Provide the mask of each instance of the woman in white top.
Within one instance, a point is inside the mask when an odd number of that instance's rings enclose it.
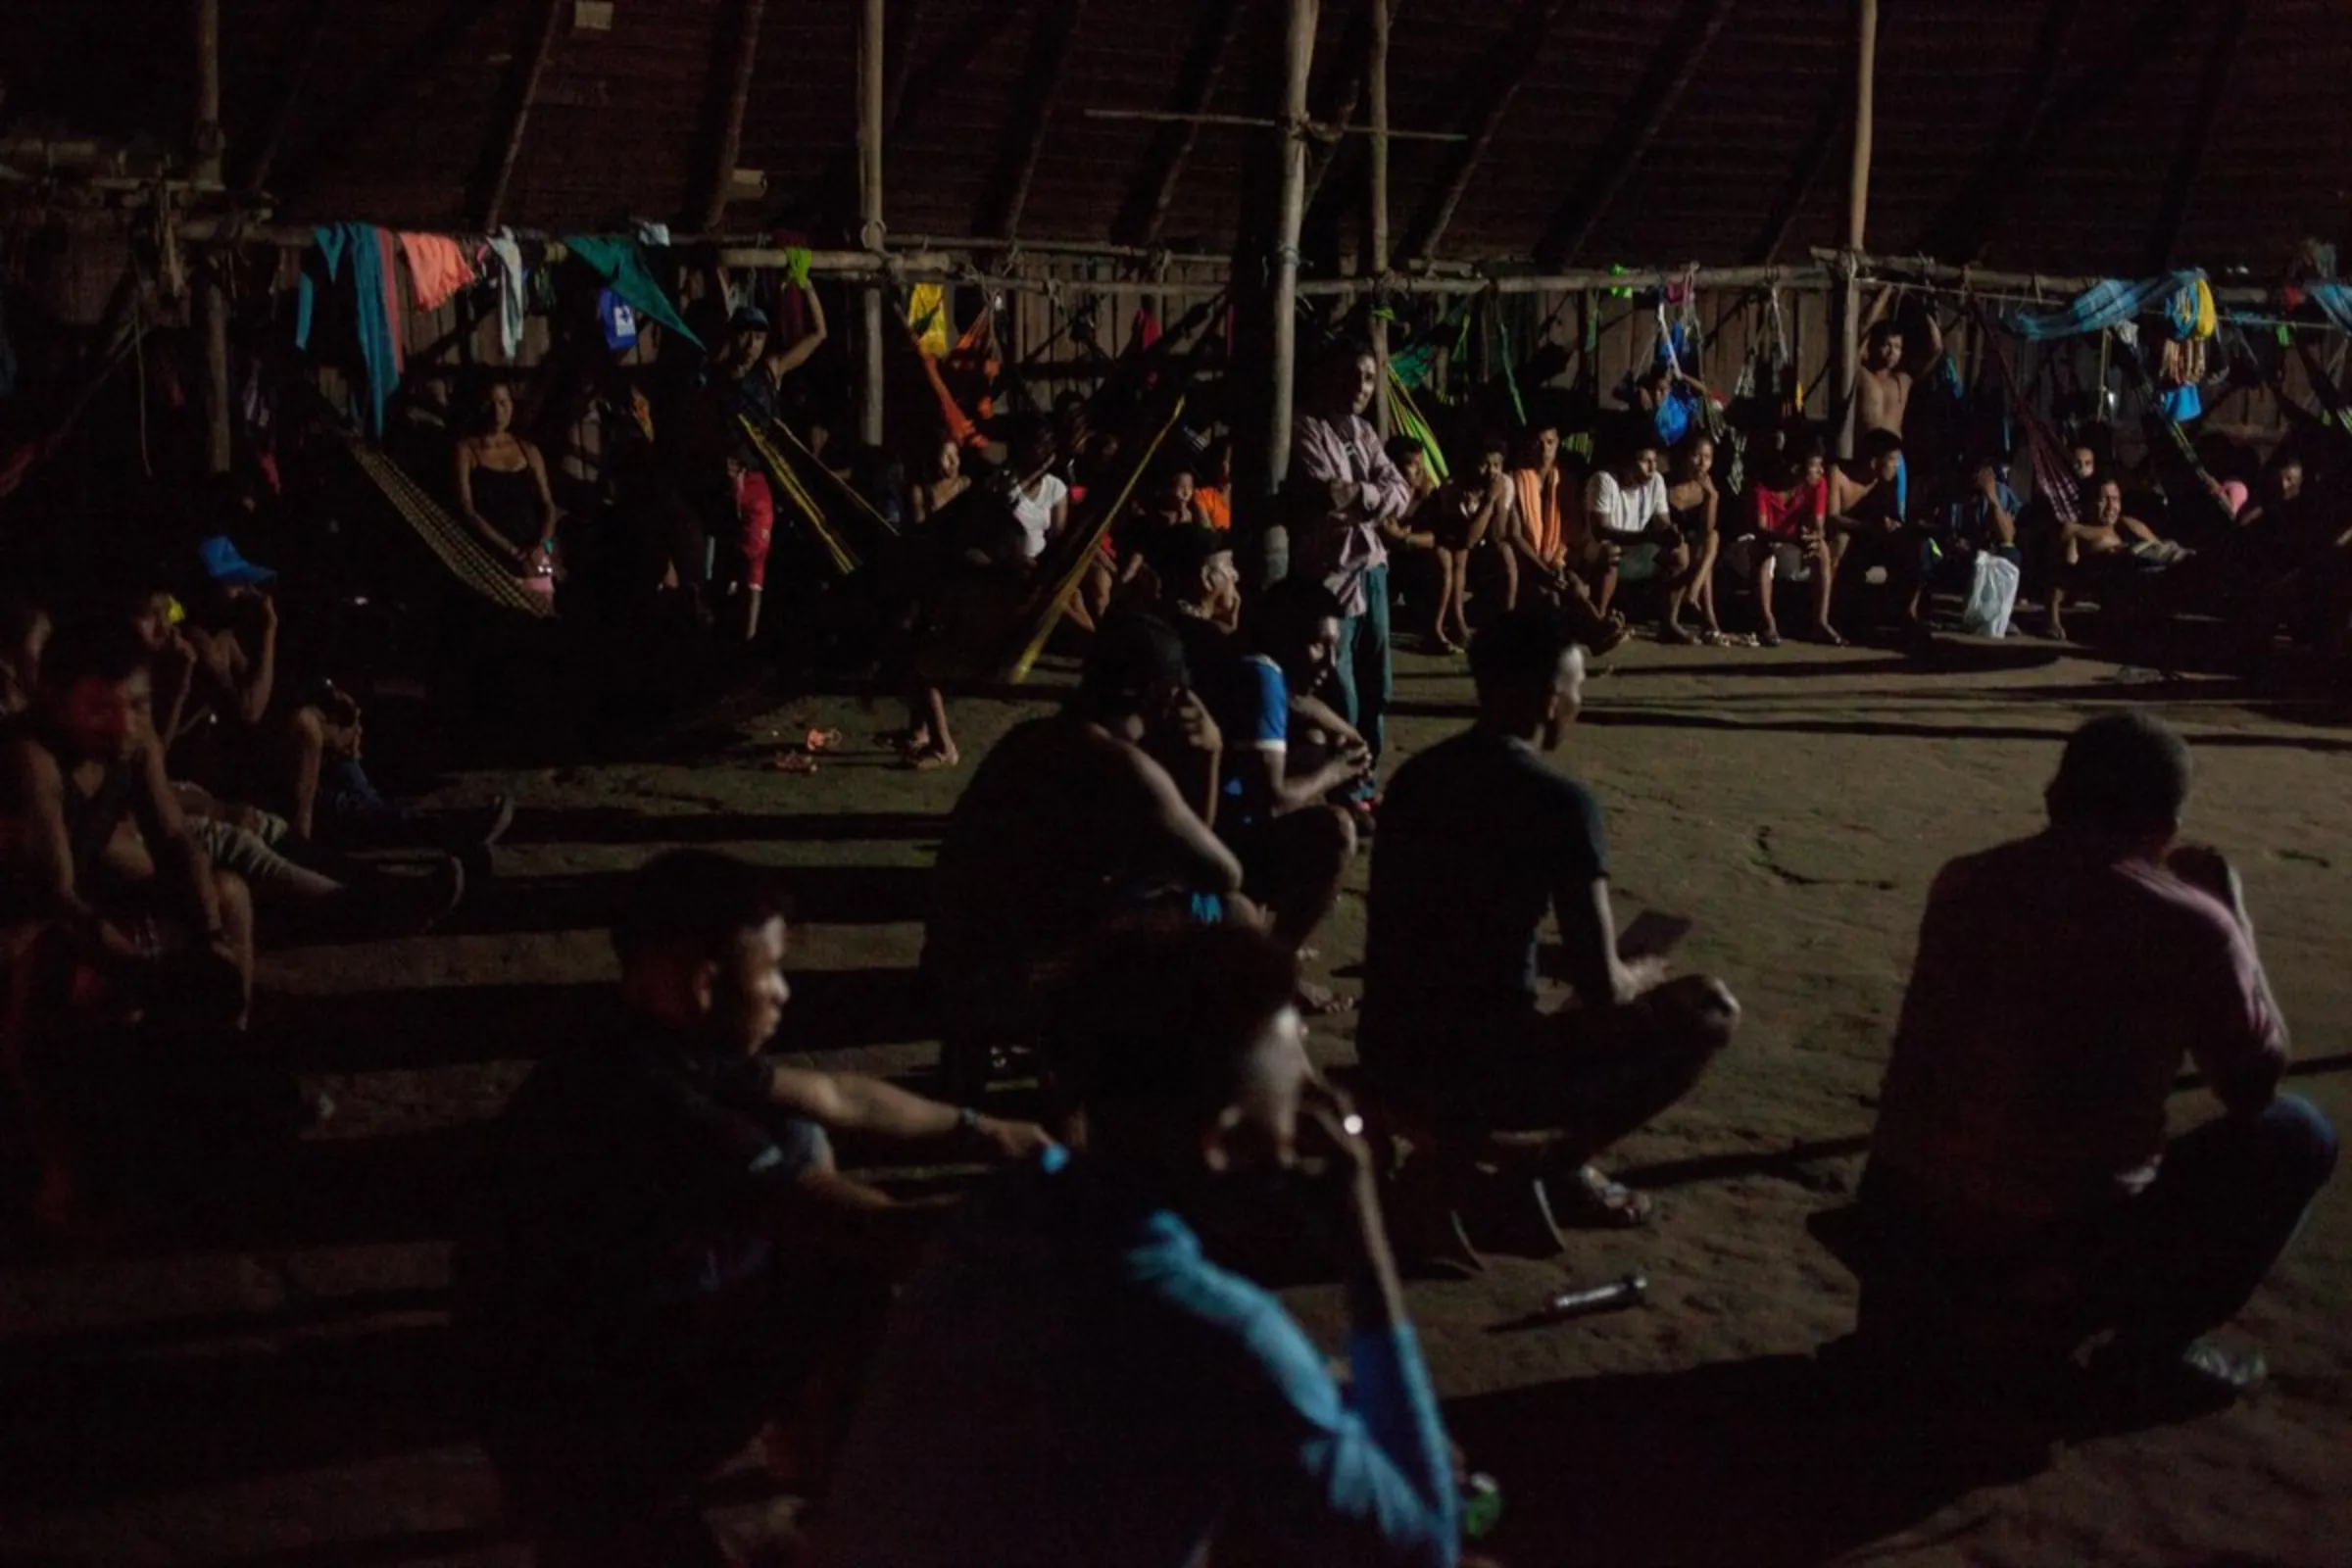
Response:
[[[1069,491],[1065,482],[1051,470],[1059,453],[1052,428],[1042,426],[1026,434],[1017,445],[1008,473],[1010,484],[1008,498],[1024,533],[1023,558],[1034,563],[1067,525]]]

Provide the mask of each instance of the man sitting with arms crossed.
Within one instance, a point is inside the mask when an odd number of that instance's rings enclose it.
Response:
[[[1291,956],[1254,932],[1229,927],[1115,932],[1083,956],[1054,1021],[1055,1070],[1082,1109],[1078,1152],[1009,1172],[952,1224],[895,1308],[835,1480],[823,1558],[835,1568],[1084,1568],[1195,1564],[1236,1536],[1272,1544],[1291,1565],[1450,1565],[1459,1560],[1455,1494],[1448,1448],[1382,1226],[1368,1156],[1343,1100],[1313,1077],[1303,1048]],[[1206,1260],[1195,1227],[1248,1213],[1266,1223],[1269,1197],[1300,1199],[1300,1215],[1337,1246],[1347,1288],[1352,1392],[1344,1399],[1318,1350],[1269,1293]],[[1301,1155],[1322,1162],[1319,1179],[1298,1171]]]
[[[1481,714],[1473,728],[1415,757],[1396,775],[1371,868],[1360,1054],[1372,1079],[1458,1123],[1490,1130],[1562,1130],[1561,1166],[1578,1177],[1572,1196],[1585,1215],[1618,1225],[1643,1222],[1649,1204],[1586,1162],[1685,1095],[1735,1032],[1740,1008],[1721,981],[1697,976],[1667,980],[1662,958],[1621,959],[1610,903],[1598,806],[1587,788],[1544,764],[1580,710],[1584,656],[1556,615],[1525,609],[1502,616],[1475,637],[1470,656]],[[1557,915],[1579,1006],[1553,1016],[1537,1010],[1537,934],[1547,911]]]
[[[2227,1397],[2261,1381],[2261,1357],[2231,1354],[2198,1338],[2233,1317],[2275,1264],[2336,1160],[2335,1136],[2313,1105],[2276,1092],[2287,1054],[2286,1029],[2258,956],[2237,874],[2216,850],[2177,842],[2191,776],[2186,745],[2152,714],[2130,710],[2089,720],[2070,740],[2046,798],[2050,825],[2041,834],[1947,863],[1935,881],[1884,1088],[1860,1204],[1884,1250],[1864,1263],[1858,1345],[1892,1367],[1963,1369],[1972,1389],[1989,1372],[2029,1388],[2060,1379],[2085,1338],[2114,1331],[2092,1364],[2141,1392]],[[2167,1101],[2184,1058],[2193,1060],[2227,1114],[2168,1141]]]
[[[931,1235],[936,1213],[902,1204],[836,1170],[827,1133],[855,1133],[975,1158],[1028,1157],[1048,1146],[1041,1130],[924,1100],[868,1077],[795,1069],[763,1055],[788,1003],[786,904],[766,872],[710,851],[662,855],[637,873],[612,935],[621,967],[618,1015],[611,1032],[566,1044],[535,1069],[507,1109],[483,1228],[460,1248],[460,1308],[479,1351],[490,1449],[518,1503],[562,1563],[666,1564],[699,1536],[687,1490],[772,1418],[845,1389],[808,1393],[813,1379],[851,1375],[886,1299],[888,1281]],[[817,1408],[809,1459],[821,1465],[830,1437]]]
[[[1034,1040],[1031,982],[1038,966],[1092,932],[1116,911],[1168,897],[1192,901],[1203,915],[1218,915],[1242,887],[1243,866],[1212,830],[1222,738],[1212,717],[1189,689],[1182,644],[1164,623],[1115,616],[1098,633],[1078,689],[1057,715],[1019,724],[991,750],[956,807],[938,855],[922,964],[942,1003],[943,1067],[952,1097],[968,1099],[984,1087],[995,1052]]]

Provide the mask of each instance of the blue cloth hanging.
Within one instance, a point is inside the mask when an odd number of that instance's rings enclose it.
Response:
[[[2186,270],[2158,277],[2131,282],[2118,279],[2104,279],[2055,311],[2016,316],[2010,322],[2018,335],[2031,341],[2088,334],[2137,318],[2165,297],[2204,279],[2202,270]]]
[[[2315,281],[2305,285],[2305,293],[2318,306],[2338,330],[2352,334],[2352,284],[2332,281]]]
[[[368,389],[363,411],[369,433],[380,436],[384,429],[386,405],[401,376],[394,327],[387,314],[382,265],[383,255],[374,226],[348,222],[315,227],[314,233],[329,282],[338,281],[345,256],[349,257],[356,299],[355,320]],[[306,273],[298,289],[296,347],[307,350],[312,327],[315,299],[314,284]]]

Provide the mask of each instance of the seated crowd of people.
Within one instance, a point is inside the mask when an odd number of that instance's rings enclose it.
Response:
[[[620,977],[610,1024],[544,1059],[508,1104],[456,1251],[456,1293],[485,1445],[549,1564],[721,1562],[694,1488],[757,1436],[773,1470],[807,1492],[819,1561],[883,1565],[1202,1561],[1451,1564],[1463,1559],[1463,1476],[1406,1310],[1402,1263],[1477,1270],[1485,1252],[1659,1217],[1600,1161],[1693,1089],[1740,1028],[1725,979],[1673,972],[1677,920],[1618,921],[1601,798],[1556,766],[1595,658],[1648,619],[1664,643],[1728,645],[1746,597],[1758,645],[1778,646],[1788,584],[1824,644],[1874,625],[1916,648],[1941,589],[1972,601],[1995,560],[2062,635],[2069,604],[2126,602],[2150,580],[2215,562],[2246,621],[2340,644],[2347,609],[2346,538],[2290,453],[2228,521],[2181,541],[2132,514],[2134,484],[2086,444],[2074,457],[2085,507],[2021,503],[1996,453],[1915,487],[1900,429],[1911,371],[1884,336],[1865,374],[1858,458],[1834,465],[1801,429],[1748,441],[1740,484],[1703,427],[1669,448],[1642,409],[1599,430],[1591,472],[1545,420],[1446,453],[1374,432],[1375,357],[1345,342],[1315,368],[1272,526],[1239,531],[1217,445],[1130,473],[1116,438],[1072,416],[1023,424],[994,468],[952,440],[880,503],[905,539],[868,603],[874,678],[907,704],[906,763],[959,767],[948,698],[998,659],[1044,586],[1057,593],[1083,665],[1068,699],[974,758],[937,855],[920,968],[942,1042],[938,1099],[771,1054],[791,995],[788,880],[707,850],[665,853],[638,869],[612,936]],[[2135,711],[2090,721],[2066,745],[2041,834],[1947,865],[1932,892],[1860,1197],[1860,1321],[1843,1358],[1875,1379],[2234,1395],[2262,1369],[2207,1341],[2268,1274],[2334,1165],[2334,1135],[2314,1107],[2278,1093],[2287,1041],[2235,873],[2217,851],[2180,841],[2190,760],[2163,723]],[[0,930],[11,978],[0,1039],[38,1219],[68,1233],[87,1215],[131,1038],[202,1040],[210,1061],[235,1060],[272,914],[356,933],[420,929],[462,901],[513,812],[424,816],[384,798],[364,767],[362,706],[318,671],[280,669],[277,580],[211,533],[153,574],[0,601]],[[704,439],[688,513],[632,570],[745,640],[777,634],[763,602],[788,548],[760,442]],[[514,571],[564,589],[564,474],[519,435],[503,386],[454,451],[459,520]],[[1477,710],[1462,733],[1384,767],[1402,618],[1433,651],[1465,654]],[[743,306],[708,368],[722,414],[775,413],[824,330],[821,309],[776,351],[764,312]],[[1336,1267],[1348,1303],[1346,1377],[1226,1249],[1266,1238]],[[1360,1003],[1301,975],[1354,861],[1369,857]],[[960,1201],[870,1177],[906,1165],[1006,1165]],[[2184,1059],[2203,1071],[2224,1115],[2168,1139],[2165,1101]],[[1360,1008],[1351,1068],[1309,1058],[1312,1020]],[[1129,502],[1080,556],[1068,549],[1089,494],[1134,481]],[[1029,1117],[982,1108],[1016,1074],[1039,1085]],[[289,1128],[332,1109],[276,1096]]]

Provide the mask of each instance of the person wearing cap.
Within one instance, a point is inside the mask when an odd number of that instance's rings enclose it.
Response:
[[[735,408],[761,422],[778,418],[782,413],[781,387],[785,379],[808,363],[827,339],[827,324],[818,291],[810,287],[802,290],[808,316],[807,329],[789,341],[779,342],[767,313],[755,306],[738,307],[730,320],[730,336],[721,370],[732,387]]]
[[[1190,691],[1182,643],[1167,624],[1124,615],[1105,622],[1095,638],[1079,686],[1057,714],[1017,725],[990,751],[954,809],[937,858],[921,966],[942,1000],[943,1062],[955,1093],[978,1087],[994,1051],[1034,1042],[1033,982],[1038,969],[1120,908],[1171,901],[1219,918],[1243,886],[1243,866],[1210,827],[1223,737],[1204,705]]]
[[[2337,1137],[2316,1106],[2280,1092],[2289,1031],[2260,956],[2240,876],[2220,851],[2180,840],[2193,770],[2188,745],[2156,715],[2133,709],[2089,719],[2068,741],[2044,797],[2048,822],[2040,833],[1948,862],[1934,881],[1883,1087],[1859,1201],[1865,1226],[1856,1350],[1915,1376],[1949,1369],[1976,1395],[1991,1380],[2026,1393],[2071,1382],[2080,1346],[2105,1333],[2090,1369],[2134,1395],[2225,1401],[2263,1380],[2262,1357],[2205,1340],[2243,1308],[2288,1245],[2336,1162]],[[2192,1062],[2222,1114],[2175,1137],[2168,1132],[2178,1074]]]

